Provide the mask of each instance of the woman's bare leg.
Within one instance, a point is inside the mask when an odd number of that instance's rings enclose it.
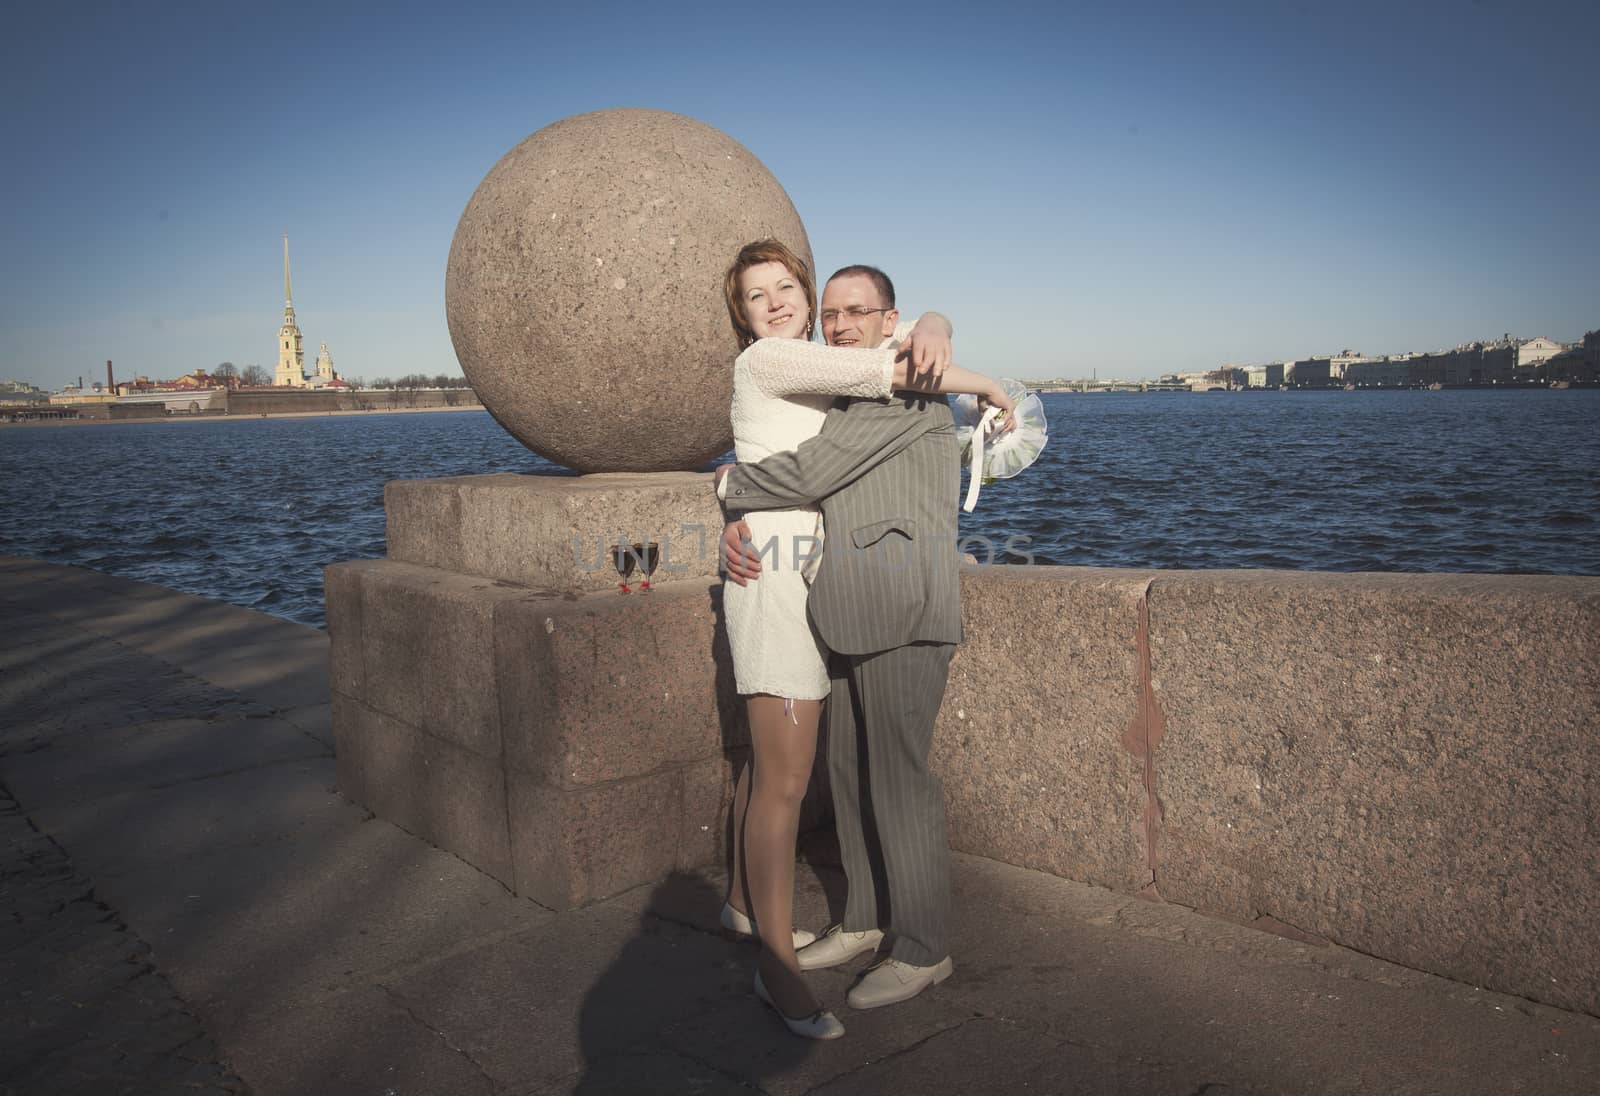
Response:
[[[795,852],[801,804],[812,770],[822,701],[792,701],[792,716],[783,698],[761,695],[748,698],[748,708],[753,748],[751,786],[744,827],[745,881],[762,947],[760,968],[764,984],[779,1008],[788,1016],[808,1016],[820,1006],[801,978],[792,938]]]

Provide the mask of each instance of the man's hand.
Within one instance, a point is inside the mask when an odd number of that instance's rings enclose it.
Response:
[[[899,356],[907,359],[910,366],[909,375],[919,386],[936,384],[953,362],[952,338],[953,330],[948,320],[940,314],[930,312],[921,316],[903,344]]]
[[[720,496],[722,482],[731,468],[736,466],[732,464],[724,464],[718,466],[714,471],[714,477],[713,486]]]
[[[978,397],[978,404],[980,413],[990,407],[997,407],[1002,411],[1002,415],[998,417],[992,429],[994,433],[1001,434],[1012,432],[1018,426],[1015,403],[1004,388],[997,383],[993,387],[988,395]]]
[[[751,531],[743,519],[726,524],[722,541],[723,564],[729,578],[738,585],[745,586],[749,580],[758,579],[761,569],[759,557],[750,545]]]

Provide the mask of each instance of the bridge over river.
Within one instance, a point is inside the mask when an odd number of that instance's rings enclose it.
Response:
[[[1104,382],[1088,381],[1059,382],[1023,381],[1029,390],[1036,393],[1056,393],[1087,394],[1121,392],[1187,392],[1191,390],[1188,384],[1144,381],[1123,381],[1109,380]]]

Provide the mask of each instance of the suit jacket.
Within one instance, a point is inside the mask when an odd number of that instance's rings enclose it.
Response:
[[[837,403],[827,414],[821,432],[791,452],[776,453],[755,464],[737,464],[728,474],[724,499],[730,508],[760,510],[819,504],[825,516],[825,545],[808,601],[809,616],[826,646],[842,654],[869,654],[917,642],[958,643],[961,638],[957,538],[957,512],[960,484],[959,457],[951,411],[944,396],[900,393],[886,400],[854,399]]]

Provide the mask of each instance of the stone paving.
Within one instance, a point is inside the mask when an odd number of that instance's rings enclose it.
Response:
[[[219,1051],[200,1023],[152,964],[150,947],[123,924],[115,912],[96,899],[91,883],[76,872],[59,846],[33,828],[9,794],[0,789],[0,1013],[14,1020],[0,1028],[1,1093],[104,1093],[184,1090],[200,1093],[241,1093],[245,1087],[220,1061]]]
[[[1236,1096],[1242,1093],[1592,1093],[1600,1087],[1600,1020],[1461,985],[1336,948],[1290,939],[975,857],[955,858],[956,976],[936,990],[898,1007],[856,1013],[842,1006],[854,969],[816,972],[813,984],[849,1027],[845,1039],[820,1046],[792,1038],[749,995],[754,953],[716,929],[724,879],[718,871],[685,874],[559,915],[513,895],[480,872],[343,800],[334,790],[323,634],[268,617],[82,571],[0,558],[0,781],[14,798],[0,799],[0,1092],[203,1092],[420,1094],[709,1093],[1104,1093]],[[819,926],[841,905],[843,884],[826,834],[804,846],[797,895],[800,922]]]
[[[245,1086],[221,1061],[217,1045],[153,963],[151,948],[107,906],[57,843],[34,826],[5,786],[0,784],[0,1016],[0,1093],[242,1092]],[[7,613],[8,631],[29,636],[28,649],[7,643],[0,657],[5,722],[0,727],[0,765],[17,755],[45,749],[59,736],[159,715],[201,715],[247,704],[152,660],[137,658],[109,643],[87,639],[34,613]],[[57,690],[33,691],[21,662],[65,656],[86,673]]]

